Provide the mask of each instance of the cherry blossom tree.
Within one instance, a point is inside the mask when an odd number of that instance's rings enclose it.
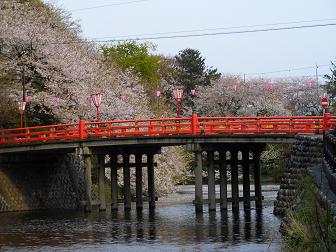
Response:
[[[310,86],[306,84],[313,81],[309,78],[305,77],[278,79],[273,80],[262,78],[249,79],[244,82],[239,76],[227,76],[222,76],[220,80],[214,82],[209,86],[199,89],[197,96],[195,100],[197,110],[201,115],[218,116],[225,116],[232,115],[237,116],[241,115],[250,116],[296,115],[317,115],[321,114],[320,99],[325,91],[323,87],[319,87],[315,85]]]
[[[139,79],[134,74],[127,70],[123,71],[112,61],[106,61],[99,51],[95,44],[90,43],[80,38],[80,28],[68,13],[52,5],[34,4],[30,1],[0,1],[0,84],[3,92],[9,94],[8,99],[0,101],[12,104],[22,99],[22,89],[20,77],[10,80],[9,76],[25,68],[26,84],[32,95],[29,105],[29,111],[34,125],[64,122],[76,122],[80,119],[93,121],[95,117],[95,109],[89,97],[92,93],[103,93],[103,100],[100,110],[100,120],[149,118],[153,116],[149,109],[149,100]],[[174,186],[174,176],[185,170],[186,165],[180,150],[173,148],[165,148],[158,161],[160,168],[156,172],[159,178],[157,188],[158,192],[165,193],[171,191]],[[120,96],[126,97],[121,101]],[[0,108],[5,108],[3,103]]]

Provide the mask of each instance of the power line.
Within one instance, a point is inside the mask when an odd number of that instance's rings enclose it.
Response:
[[[111,39],[118,38],[130,37],[147,36],[159,35],[178,34],[182,33],[199,32],[207,31],[224,30],[236,29],[247,28],[259,27],[268,26],[293,24],[306,23],[318,22],[327,21],[335,21],[336,19],[334,18],[330,18],[328,19],[324,19],[306,20],[290,22],[281,22],[277,23],[259,24],[252,25],[236,26],[228,27],[208,28],[203,29],[183,30],[178,31],[162,32],[154,33],[134,34],[129,35],[111,36],[107,37],[91,38],[93,40]]]
[[[298,67],[294,68],[279,70],[265,72],[253,73],[247,73],[244,75],[261,75],[277,73],[289,72],[302,70],[309,69],[316,69],[316,67],[326,67],[331,65],[329,64],[322,64],[324,65],[310,66]]]
[[[325,24],[306,25],[300,26],[282,27],[262,29],[248,30],[239,31],[221,32],[211,33],[191,34],[181,35],[165,36],[143,37],[139,38],[135,37],[134,38],[130,37],[124,39],[120,39],[98,40],[93,40],[71,41],[50,42],[42,43],[36,43],[39,44],[44,44],[42,45],[51,44],[69,44],[92,43],[107,43],[127,41],[131,40],[132,41],[154,40],[169,39],[179,38],[198,37],[212,36],[225,35],[241,34],[250,33],[266,32],[273,31],[289,30],[298,29],[304,29],[308,28],[321,27],[336,26],[336,23],[329,23]]]
[[[71,12],[75,12],[88,10],[101,8],[114,6],[127,5],[133,4],[135,3],[146,2],[151,0],[136,0],[134,1],[122,2],[111,4],[102,5],[98,6],[95,6],[83,8],[70,10]]]
[[[336,23],[330,23],[328,24],[307,25],[301,26],[282,27],[276,28],[270,28],[264,29],[248,30],[238,31],[224,32],[208,33],[196,34],[180,35],[166,36],[148,37],[136,38],[120,39],[116,39],[104,41],[92,41],[97,43],[106,42],[115,42],[129,40],[152,40],[167,39],[178,38],[199,37],[209,36],[226,35],[238,34],[251,33],[263,32],[272,31],[289,30],[296,29],[300,29],[318,27],[335,26],[336,24]]]

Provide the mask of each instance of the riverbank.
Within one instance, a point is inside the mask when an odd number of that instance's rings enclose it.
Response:
[[[294,209],[287,212],[284,220],[285,248],[288,251],[310,251],[314,252],[325,251],[336,251],[336,220],[330,208],[330,205],[326,204],[321,198],[320,190],[318,186],[318,179],[323,180],[323,176],[319,177],[316,170],[314,171],[315,176],[307,176],[300,182],[299,191],[298,191]]]

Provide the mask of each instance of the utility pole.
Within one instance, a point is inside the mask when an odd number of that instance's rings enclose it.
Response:
[[[318,75],[318,66],[316,63],[316,79],[317,91],[319,89],[319,85],[318,80],[319,82]]]
[[[246,79],[246,74],[244,72],[243,77],[244,83],[245,85]]]
[[[26,103],[27,102],[26,97],[26,88],[25,73],[25,66],[23,66],[22,71],[22,81],[23,99],[22,101]],[[26,127],[26,117],[25,108],[22,113],[23,113],[24,119],[24,127]],[[21,129],[22,127],[22,114],[21,116]]]
[[[25,103],[26,99],[26,94],[25,79],[25,68],[23,65],[22,72],[22,82],[23,98],[22,102],[23,100]]]

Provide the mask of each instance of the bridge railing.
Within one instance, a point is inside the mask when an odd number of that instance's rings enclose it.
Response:
[[[25,143],[39,142],[43,142],[55,140],[72,140],[80,138],[79,131],[79,124],[60,124],[58,125],[42,126],[22,128],[0,130],[0,144]]]
[[[319,116],[295,116],[289,117],[283,116],[261,117],[214,117],[210,118],[204,117],[200,117],[199,120],[202,130],[207,134],[268,134],[318,134],[322,134],[324,129],[331,129],[336,123],[336,117],[332,117],[327,113],[325,117]]]
[[[170,135],[175,134],[173,135],[191,134],[192,132],[191,122],[190,118],[166,118],[162,119],[158,119],[136,120],[119,120],[104,122],[93,122],[85,123],[87,137],[93,138],[98,137],[114,137],[137,136],[141,136]]]
[[[81,121],[77,124],[64,124],[23,128],[0,130],[0,145],[26,143],[54,141],[81,140],[89,138],[103,138],[116,137],[139,136],[196,135],[227,134],[322,134],[323,130],[330,129],[336,126],[336,116],[331,116],[327,114],[324,116],[298,116],[288,117],[284,116],[262,117],[198,117],[194,115],[190,118],[165,118],[138,120],[116,120],[104,122],[91,122]]]

